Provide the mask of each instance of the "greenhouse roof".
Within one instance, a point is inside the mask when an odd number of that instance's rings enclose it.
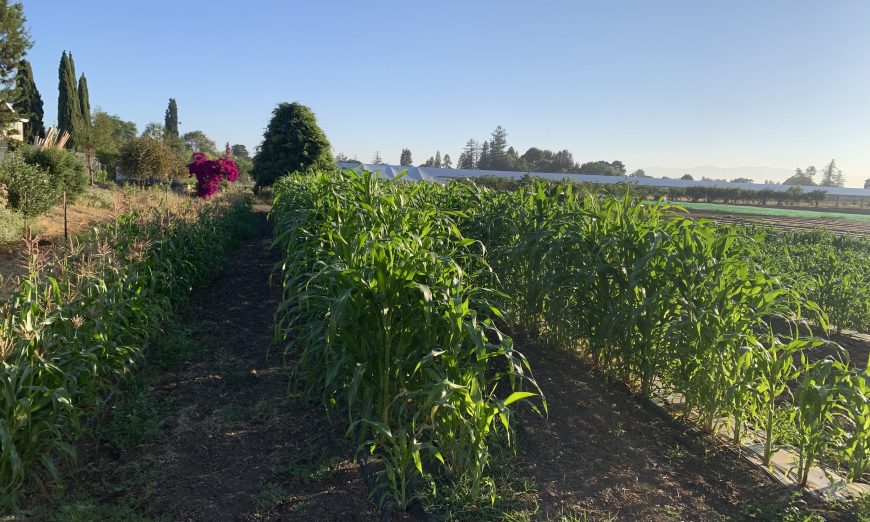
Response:
[[[526,175],[553,180],[568,180],[578,182],[605,184],[631,184],[641,186],[664,187],[685,187],[696,186],[738,188],[746,190],[761,190],[786,191],[793,185],[749,183],[739,183],[720,181],[700,181],[643,177],[612,176],[579,174],[502,171],[467,169],[451,169],[427,167],[399,166],[380,164],[365,164],[338,162],[339,166],[355,169],[362,168],[372,171],[379,171],[386,177],[391,179],[398,176],[403,171],[408,171],[403,179],[415,181],[447,181],[453,178],[470,178],[492,176],[519,179]],[[824,190],[830,196],[870,197],[870,189],[836,187],[802,186],[803,191]]]

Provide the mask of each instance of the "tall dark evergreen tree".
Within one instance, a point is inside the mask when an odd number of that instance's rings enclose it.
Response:
[[[79,77],[78,88],[78,92],[80,108],[81,127],[81,131],[87,134],[92,125],[91,118],[89,96],[87,81],[85,75],[83,74]]]
[[[14,107],[19,116],[29,120],[24,126],[24,142],[31,142],[37,137],[45,137],[43,101],[35,83],[31,66],[28,60],[24,59],[19,62],[16,78],[16,96]]]
[[[178,137],[179,135],[179,124],[176,100],[174,98],[170,98],[168,104],[165,114],[165,121],[164,126],[167,136]]]
[[[492,133],[489,143],[489,160],[487,168],[498,170],[505,170],[509,167],[506,163],[507,131],[500,126],[498,126]]]
[[[25,54],[32,46],[29,34],[25,26],[26,18],[23,13],[23,7],[21,3],[10,4],[7,0],[0,0],[0,99],[14,105],[15,100],[14,91],[14,76],[19,65]],[[2,110],[0,114],[0,129],[4,129],[13,121],[14,117],[10,111]]]
[[[72,147],[76,146],[77,135],[81,127],[81,113],[80,102],[78,94],[73,60],[71,55],[64,51],[61,60],[59,68],[58,107],[58,130],[62,132],[65,131],[70,133],[70,142]]]
[[[457,168],[464,169],[474,169],[478,167],[479,153],[478,142],[473,138],[468,140],[457,162]]]
[[[443,168],[452,168],[452,161],[449,154],[445,154],[443,160],[442,164]]]
[[[490,145],[488,141],[484,141],[483,145],[481,147],[480,155],[478,160],[477,169],[492,169],[492,166],[490,150]]]
[[[408,148],[403,148],[400,156],[400,160],[399,164],[402,166],[412,165],[412,157],[411,152]]]

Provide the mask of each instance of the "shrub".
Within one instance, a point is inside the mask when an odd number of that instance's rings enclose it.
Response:
[[[59,194],[55,186],[52,182],[48,170],[36,165],[27,163],[19,153],[9,156],[0,163],[0,183],[6,185],[8,192],[8,207],[30,217],[43,213],[52,207],[59,200]]]
[[[47,170],[55,190],[59,195],[65,190],[69,197],[73,198],[84,191],[89,182],[87,170],[83,161],[74,153],[66,150],[56,149],[41,149],[34,147],[27,147],[22,150],[24,160],[30,164],[37,165]]]
[[[119,152],[119,165],[124,176],[140,183],[145,183],[151,181],[167,181],[174,177],[180,177],[184,170],[184,164],[178,158],[174,151],[162,141],[154,138],[144,136],[130,139],[121,146]]]
[[[270,186],[280,177],[288,173],[303,172],[313,169],[331,170],[334,165],[329,141],[318,125],[314,113],[307,107],[298,103],[280,103],[273,112],[273,116],[264,134],[264,141],[253,162],[252,175],[256,181],[257,187]]]
[[[234,182],[238,179],[239,173],[235,163],[229,156],[229,151],[227,155],[214,160],[207,159],[204,153],[200,152],[193,153],[193,160],[187,167],[190,174],[195,176],[197,180],[197,195],[202,198],[208,198],[217,193],[220,189],[222,181]]]
[[[10,209],[0,208],[0,245],[8,244],[16,240],[21,235],[23,228],[23,218],[20,214],[15,212]]]

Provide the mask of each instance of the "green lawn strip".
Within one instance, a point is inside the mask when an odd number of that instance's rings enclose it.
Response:
[[[825,212],[809,210],[781,209],[775,208],[706,203],[684,202],[674,201],[672,204],[683,207],[690,210],[697,210],[752,215],[779,217],[786,217],[824,220],[829,219],[864,222],[870,222],[870,214],[856,214],[833,212]]]

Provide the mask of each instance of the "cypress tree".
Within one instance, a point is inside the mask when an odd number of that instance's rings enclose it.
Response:
[[[73,61],[72,56],[63,51],[59,69],[58,128],[60,132],[66,131],[70,133],[70,141],[71,147],[75,147],[77,135],[81,127],[81,114],[80,101],[78,95]]]
[[[78,96],[79,96],[81,120],[84,128],[89,129],[91,126],[91,121],[89,97],[88,87],[86,78],[83,73],[79,78],[78,87]]]
[[[176,100],[170,97],[167,109],[165,113],[165,122],[164,126],[167,136],[175,137],[179,137],[179,125]]]
[[[19,116],[29,120],[24,126],[24,138],[26,142],[31,142],[37,137],[45,137],[43,101],[34,80],[31,65],[25,58],[19,62],[16,78],[16,100],[14,106]]]

